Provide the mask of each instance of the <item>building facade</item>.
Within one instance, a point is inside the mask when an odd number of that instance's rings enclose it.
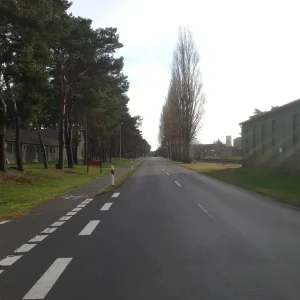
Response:
[[[226,136],[226,146],[230,146],[228,147],[232,146],[232,137],[230,136]]]
[[[43,156],[37,132],[32,132],[22,129],[21,128],[20,133],[22,152],[22,158],[24,163],[43,162]],[[59,155],[59,150],[58,130],[54,129],[55,130],[42,130],[42,134],[43,140],[46,150],[47,158],[49,162],[54,162],[58,161]],[[5,135],[6,153],[6,157],[10,165],[16,163],[15,131],[14,129],[7,129]],[[74,134],[72,143],[73,149],[74,161],[79,161],[83,160],[84,150],[84,142],[82,137],[78,137]],[[67,159],[66,152],[64,149],[64,159]]]
[[[246,121],[241,123],[242,131],[243,166],[274,168],[290,170],[300,170],[300,100],[297,100],[273,109],[269,111],[253,117]]]
[[[242,148],[242,137],[238,137],[234,139],[233,142],[233,146],[236,148]]]

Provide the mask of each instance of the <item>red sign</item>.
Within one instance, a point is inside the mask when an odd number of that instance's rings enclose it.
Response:
[[[102,162],[100,161],[89,161],[88,165],[89,163],[89,166],[101,166],[102,164]]]

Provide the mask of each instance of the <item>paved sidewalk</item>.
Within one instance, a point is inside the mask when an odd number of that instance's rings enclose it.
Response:
[[[55,222],[58,218],[77,206],[79,204],[86,198],[92,198],[103,188],[111,184],[111,175],[109,174],[94,180],[87,184],[69,191],[55,198],[41,204],[29,211],[25,216],[12,220],[7,223],[0,225],[0,259],[12,253],[18,246],[27,242],[33,236],[38,234],[48,226]],[[129,166],[115,170],[115,180],[116,180],[128,172],[131,167]]]

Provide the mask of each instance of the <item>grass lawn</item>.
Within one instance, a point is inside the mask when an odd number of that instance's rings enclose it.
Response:
[[[243,168],[238,164],[208,163],[184,164],[176,162],[180,166],[196,171],[240,187],[263,194],[284,203],[300,207],[300,175],[269,170],[252,169],[248,168]]]
[[[48,170],[43,169],[43,165],[38,163],[24,165],[25,169],[24,174],[12,169],[11,169],[6,173],[0,173],[0,219],[7,219],[22,215],[35,206],[59,195],[67,191],[87,183],[93,179],[110,173],[111,164],[107,163],[103,164],[103,171],[101,175],[99,167],[89,167],[89,173],[86,173],[86,166],[78,165],[73,169],[66,168],[62,170],[55,170],[55,164],[50,164]],[[126,166],[130,163],[131,159],[113,159],[112,163],[115,167],[115,169]]]

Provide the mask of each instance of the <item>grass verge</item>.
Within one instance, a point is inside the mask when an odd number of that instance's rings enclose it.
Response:
[[[173,162],[180,166],[193,170],[226,182],[270,197],[284,203],[300,207],[300,185],[299,187],[300,178],[299,174],[285,173],[272,170],[244,168],[237,164],[210,163],[184,164],[177,162]]]
[[[24,214],[37,205],[55,197],[67,191],[75,188],[87,183],[96,178],[110,173],[110,168],[111,164],[107,163],[103,164],[103,170],[101,175],[99,167],[89,167],[89,173],[86,172],[86,166],[78,165],[71,169],[66,168],[62,170],[56,170],[53,163],[48,170],[43,169],[43,165],[37,163],[35,164],[29,164],[25,165],[25,172],[21,173],[11,168],[7,173],[0,173],[0,220],[13,218]],[[112,162],[116,169],[127,166],[131,160],[129,159],[113,159]]]

